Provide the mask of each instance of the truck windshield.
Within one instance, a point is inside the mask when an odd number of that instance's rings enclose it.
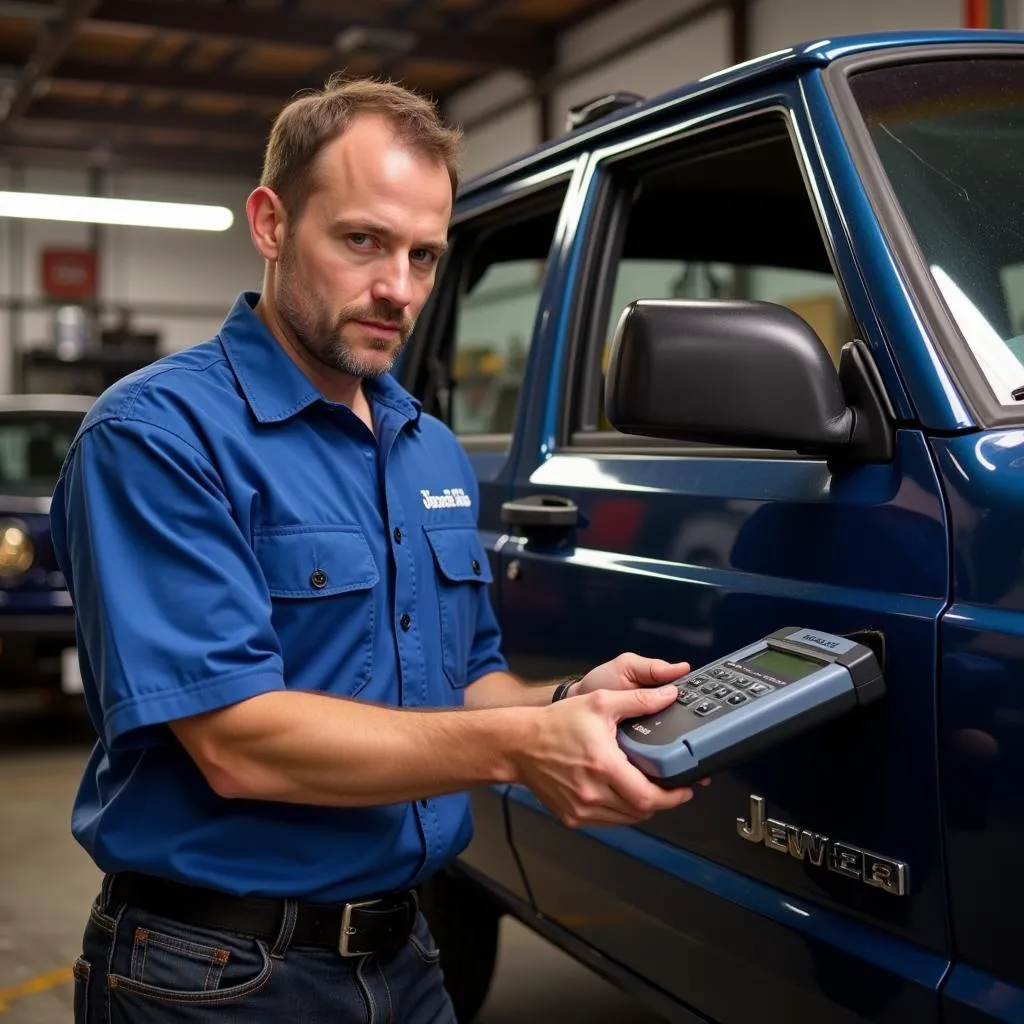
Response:
[[[1013,404],[1024,400],[1024,60],[986,57],[974,59],[941,60],[869,70],[852,76],[849,82],[894,193],[949,312],[1000,404]]]
[[[0,488],[4,493],[35,496],[48,496],[55,485],[65,457],[82,419],[81,414],[56,413],[19,413],[0,416]]]

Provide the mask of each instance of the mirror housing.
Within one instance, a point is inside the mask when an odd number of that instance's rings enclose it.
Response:
[[[711,444],[834,456],[852,448],[861,456],[891,458],[891,433],[885,422],[886,399],[875,376],[856,390],[867,398],[868,408],[859,414],[844,397],[844,384],[849,376],[869,374],[875,369],[862,342],[845,347],[843,381],[816,333],[801,317],[782,306],[764,302],[733,300],[646,300],[636,300],[626,308],[616,328],[606,380],[605,407],[610,424],[623,433]]]

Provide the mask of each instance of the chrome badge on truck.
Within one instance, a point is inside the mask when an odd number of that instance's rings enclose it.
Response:
[[[806,860],[816,866],[823,866],[833,872],[897,896],[906,895],[909,883],[909,870],[907,864],[828,837],[766,816],[766,800],[759,796],[751,795],[749,819],[737,818],[737,831],[742,838],[750,842],[763,844],[769,849],[788,854],[798,860]]]

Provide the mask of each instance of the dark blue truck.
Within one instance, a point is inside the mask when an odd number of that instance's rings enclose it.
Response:
[[[572,132],[464,187],[454,216],[451,253],[400,369],[402,380],[459,434],[479,477],[479,525],[491,572],[452,585],[491,585],[512,670],[540,680],[586,670],[626,649],[700,666],[788,625],[874,638],[885,668],[885,699],[721,771],[692,803],[633,828],[569,829],[516,785],[475,793],[475,838],[455,865],[425,893],[451,987],[466,1021],[487,993],[499,915],[509,912],[670,1019],[682,1022],[1024,1022],[1024,784],[1024,35],[954,31],[821,40],[756,59],[647,102],[626,95],[595,104]],[[873,885],[867,863],[891,864],[897,884]],[[533,503],[550,510],[544,525],[522,511]]]
[[[51,711],[78,706],[82,685],[77,657],[74,614],[69,594],[52,549],[49,519],[50,497],[69,447],[93,398],[79,395],[14,394],[0,397],[0,694],[34,691],[46,695]]]

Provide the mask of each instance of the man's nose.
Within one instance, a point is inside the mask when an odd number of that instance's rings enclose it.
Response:
[[[412,301],[411,274],[407,256],[398,255],[382,264],[373,287],[372,294],[375,301],[385,301],[397,309],[402,309]]]

